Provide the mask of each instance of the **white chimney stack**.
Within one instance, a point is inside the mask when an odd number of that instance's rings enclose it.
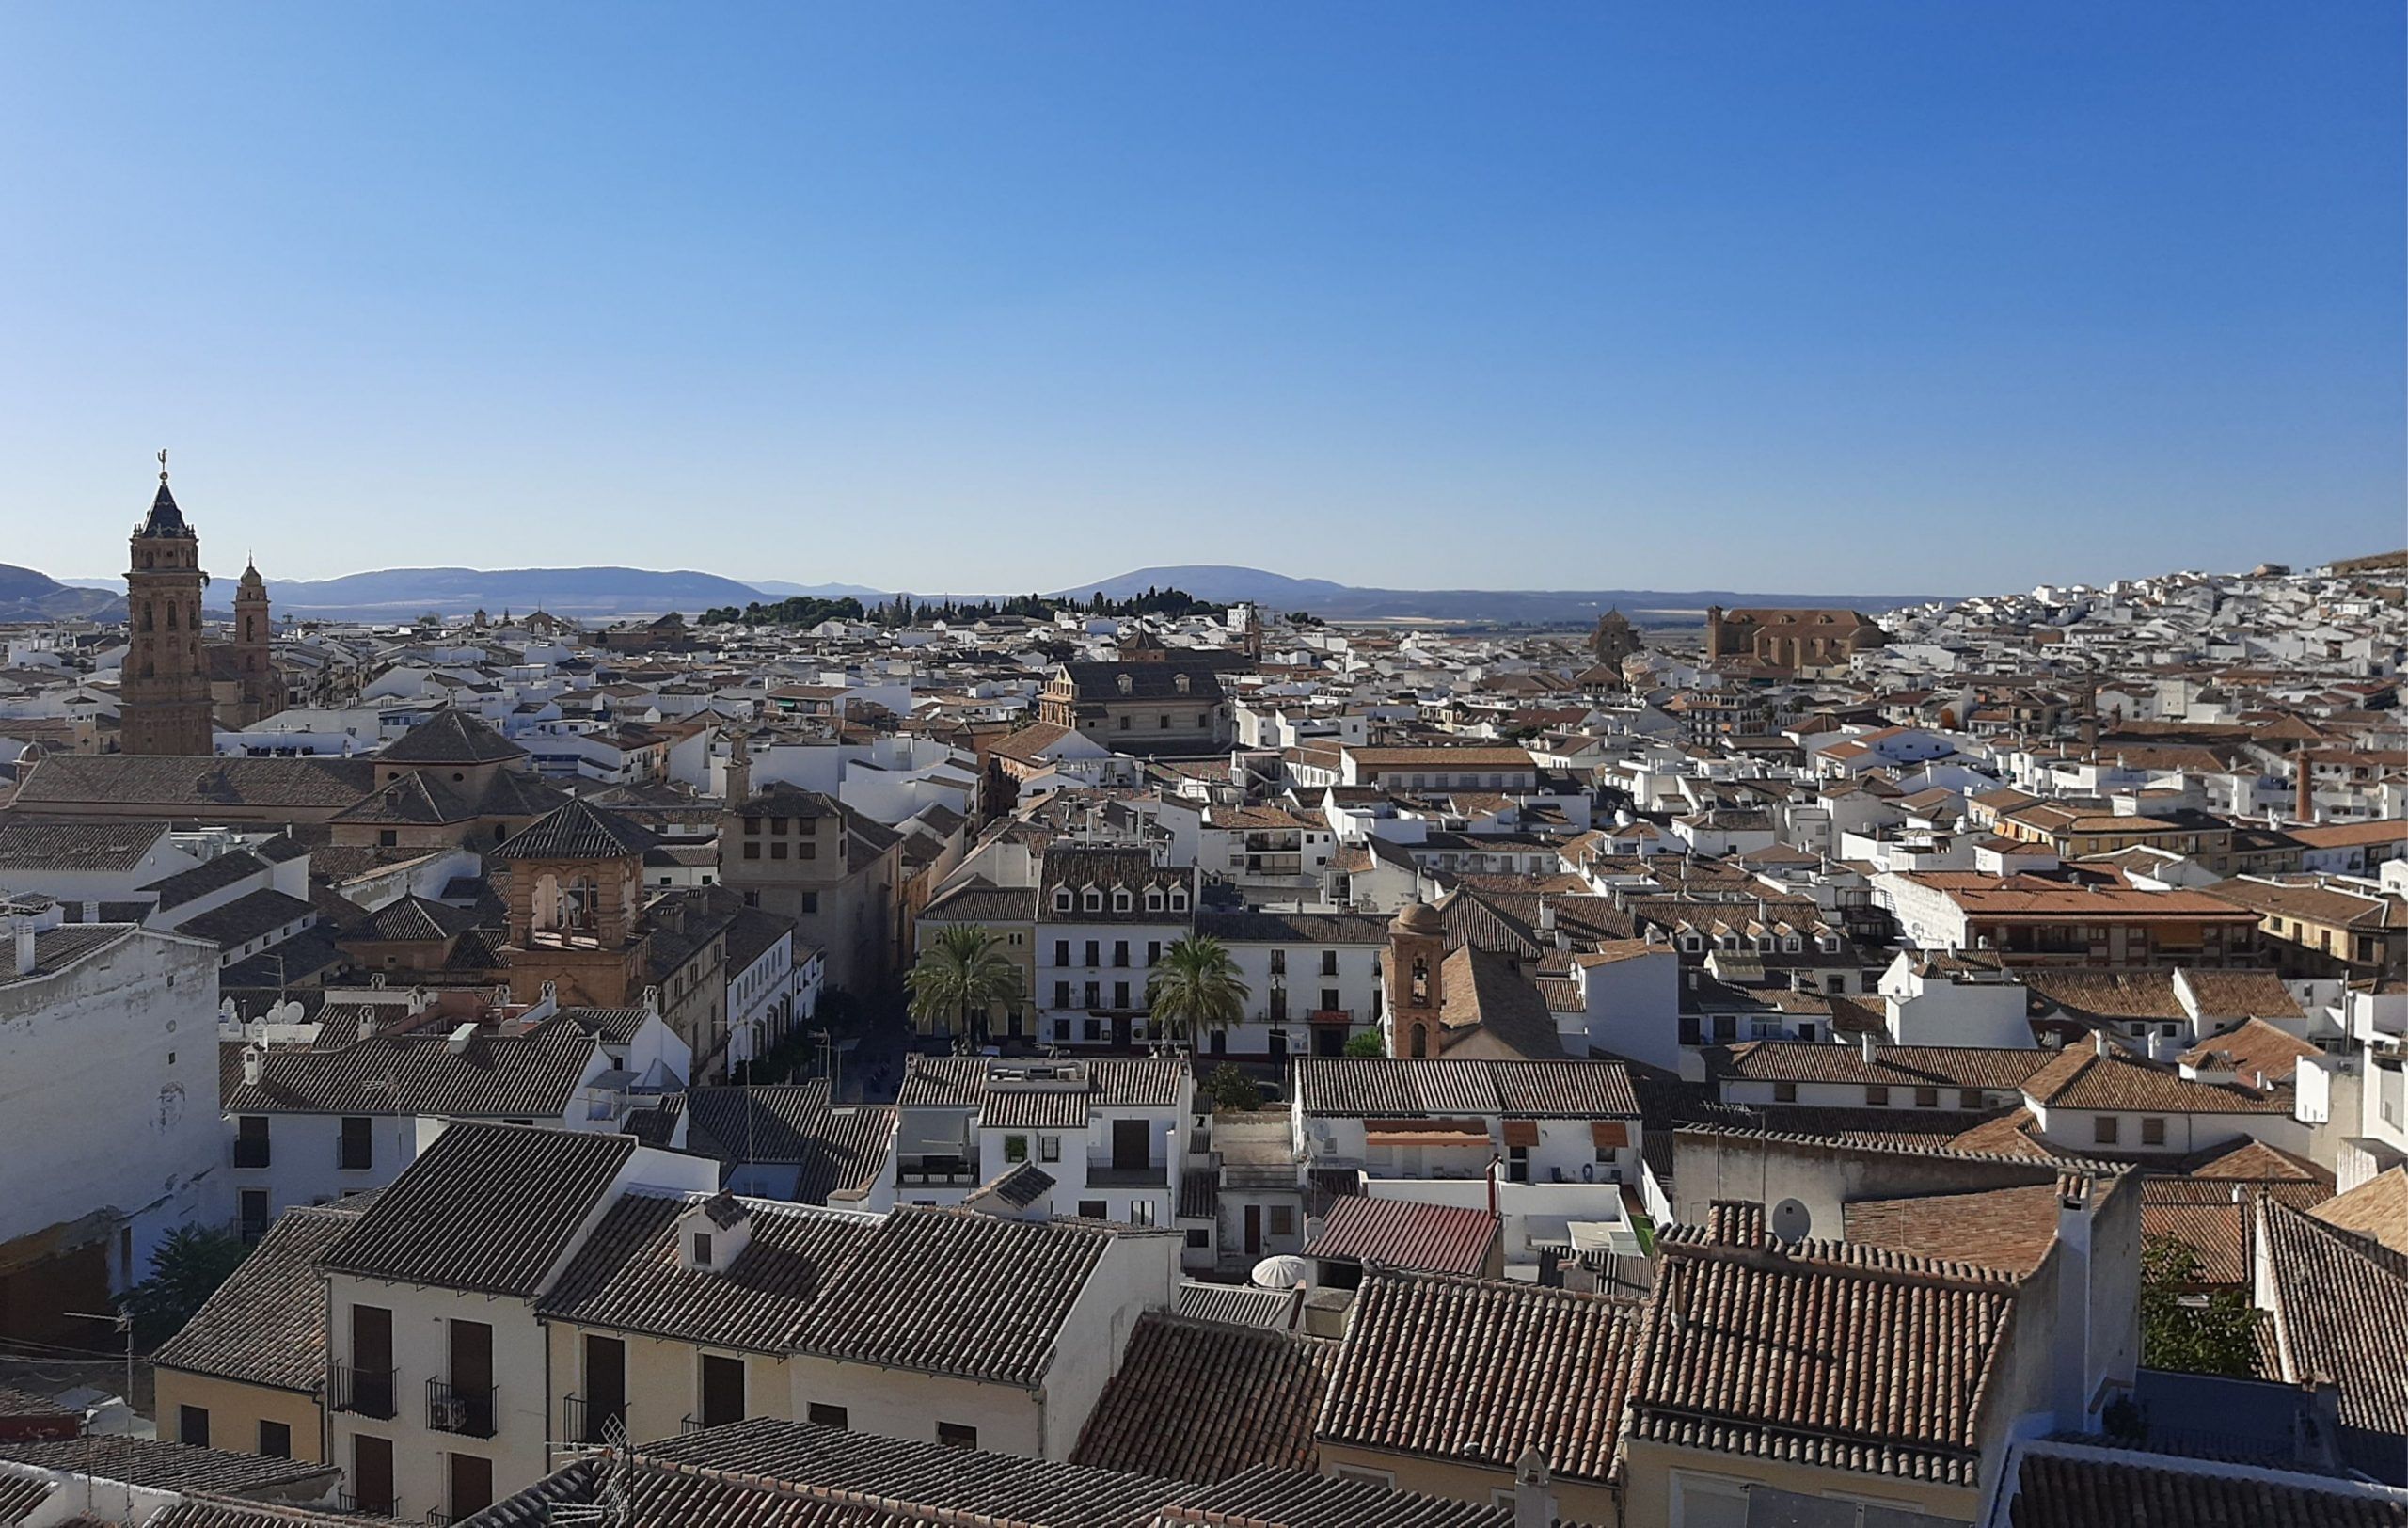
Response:
[[[473,1022],[463,1022],[453,1027],[446,1039],[446,1049],[449,1054],[455,1056],[464,1054],[478,1034],[478,1026]]]
[[[1861,1058],[1869,1065],[1877,1060],[1877,1043],[1875,1034],[1868,1030],[1861,1034],[1860,1039]]]
[[[14,970],[18,977],[28,977],[36,972],[38,962],[35,921],[29,917],[21,917],[14,923]]]
[[[1555,1503],[1551,1488],[1551,1474],[1545,1456],[1533,1446],[1526,1449],[1516,1463],[1513,1510],[1513,1528],[1551,1528],[1555,1519]]]

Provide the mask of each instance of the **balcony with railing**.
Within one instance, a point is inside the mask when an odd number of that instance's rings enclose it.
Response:
[[[333,1367],[328,1377],[334,1409],[380,1420],[390,1420],[396,1416],[397,1371],[390,1368],[372,1370],[339,1365]]]
[[[1149,1163],[1146,1165],[1126,1167],[1090,1161],[1085,1178],[1090,1187],[1159,1188],[1168,1186],[1168,1169],[1166,1164]]]
[[[432,1430],[482,1439],[494,1437],[496,1429],[496,1388],[462,1389],[438,1379],[429,1378],[426,1393],[426,1425]]]
[[[625,1440],[626,1410],[625,1401],[614,1404],[597,1405],[581,1396],[572,1393],[563,1398],[563,1436],[573,1442],[598,1445]]]
[[[231,1143],[231,1164],[235,1169],[255,1170],[267,1169],[271,1164],[272,1155],[270,1140],[265,1137],[238,1137]]]
[[[897,1183],[907,1186],[968,1186],[976,1183],[976,1176],[970,1162],[963,1156],[926,1154],[920,1156],[897,1158]]]

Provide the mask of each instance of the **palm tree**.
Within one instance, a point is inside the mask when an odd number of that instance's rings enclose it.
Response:
[[[1249,987],[1239,978],[1233,959],[1217,938],[1193,934],[1171,944],[1147,983],[1147,1000],[1158,1035],[1193,1043],[1196,1035],[1204,1029],[1224,1027],[1243,1021]]]
[[[984,1043],[988,1012],[995,1005],[1016,1001],[1022,991],[1019,967],[1005,953],[1003,937],[980,925],[952,925],[921,951],[919,961],[906,976],[911,1016],[925,1029],[933,1029],[939,1021],[960,1017],[963,1030],[976,1042]]]

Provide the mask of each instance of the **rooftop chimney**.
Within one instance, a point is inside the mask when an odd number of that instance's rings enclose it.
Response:
[[[2094,1046],[2096,1055],[2101,1058],[2109,1057],[2112,1053],[2112,1046],[2107,1033],[2102,1029],[2094,1032]]]
[[[262,1079],[263,1068],[263,1053],[259,1047],[247,1045],[243,1049],[241,1058],[244,1083],[247,1086],[259,1086]]]
[[[1555,1519],[1555,1503],[1551,1486],[1551,1473],[1545,1456],[1534,1446],[1526,1448],[1516,1462],[1513,1512],[1513,1528],[1550,1528]]]
[[[14,971],[18,977],[33,976],[37,968],[38,957],[35,922],[29,917],[21,917],[14,923]]]
[[[1877,1043],[1874,1033],[1868,1030],[1861,1034],[1860,1041],[1861,1058],[1868,1065],[1877,1061]]]
[[[456,1056],[464,1054],[478,1033],[478,1026],[473,1022],[464,1022],[454,1027],[446,1039],[446,1049],[449,1054]]]

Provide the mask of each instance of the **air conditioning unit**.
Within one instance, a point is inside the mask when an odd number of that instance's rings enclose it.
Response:
[[[430,1424],[433,1427],[442,1430],[460,1430],[466,1427],[467,1421],[467,1409],[464,1401],[456,1399],[437,1399],[431,1403]]]

